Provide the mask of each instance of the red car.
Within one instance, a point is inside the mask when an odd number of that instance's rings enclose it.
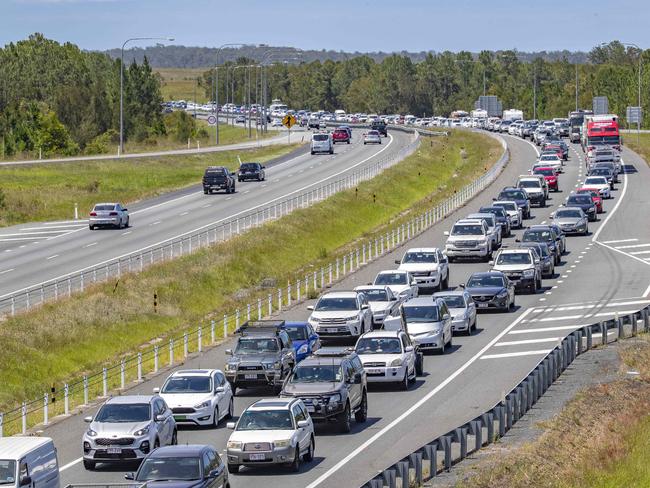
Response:
[[[339,143],[343,142],[344,143],[350,144],[350,137],[349,132],[345,129],[336,129],[332,134],[333,144]]]
[[[559,187],[558,176],[557,172],[551,167],[536,167],[533,171],[533,175],[542,175],[546,181],[549,188],[557,192],[559,191]]]
[[[594,188],[583,187],[576,190],[576,194],[591,194],[593,203],[596,207],[597,213],[603,213],[603,200],[600,194],[598,189]]]

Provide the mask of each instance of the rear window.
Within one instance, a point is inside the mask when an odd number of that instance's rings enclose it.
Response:
[[[245,170],[254,170],[258,168],[258,164],[256,163],[243,163],[242,165],[241,163],[240,169]]]
[[[207,169],[206,170],[206,174],[224,174],[224,168],[209,168]]]
[[[113,205],[96,205],[94,208],[95,211],[111,211],[115,209],[115,206]]]
[[[326,134],[316,134],[314,135],[313,136],[313,140],[316,141],[320,141],[320,142],[328,140],[329,136]]]

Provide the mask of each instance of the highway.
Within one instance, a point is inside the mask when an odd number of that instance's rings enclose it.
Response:
[[[394,130],[382,145],[363,145],[361,131],[355,131],[351,144],[336,145],[334,155],[310,155],[309,146],[267,164],[266,182],[237,182],[237,193],[230,195],[220,194],[204,195],[200,184],[157,198],[129,205],[131,227],[127,229],[101,229],[90,231],[86,220],[24,224],[0,230],[0,298],[16,291],[96,265],[241,214],[272,202],[280,201],[296,192],[304,190],[333,178],[340,178],[347,173],[370,165],[382,158],[386,158],[397,153],[412,141],[414,135]],[[197,184],[203,175],[197,174]],[[80,209],[82,216],[88,210]]]
[[[650,229],[636,220],[650,211],[650,201],[644,192],[650,173],[647,164],[627,149],[623,153],[626,172],[598,221],[590,223],[591,236],[567,237],[567,252],[553,279],[544,279],[543,290],[534,295],[517,295],[517,308],[509,313],[484,313],[479,316],[477,332],[470,337],[454,336],[454,347],[444,356],[425,356],[425,373],[409,391],[403,392],[386,387],[370,389],[368,419],[364,424],[353,423],[351,434],[343,435],[326,426],[317,428],[315,461],[302,466],[299,473],[290,473],[283,469],[245,469],[230,477],[233,488],[268,486],[299,487],[358,487],[379,471],[432,439],[469,420],[496,403],[535,366],[545,353],[554,347],[559,339],[584,324],[637,310],[650,301]],[[379,270],[395,268],[394,260],[400,258],[406,247],[444,246],[444,233],[456,220],[490,202],[502,187],[514,183],[518,175],[526,172],[537,156],[531,143],[505,135],[510,148],[511,161],[493,184],[464,208],[413,240],[337,283],[333,289],[348,289],[371,281]],[[93,409],[44,429],[43,435],[53,437],[58,448],[63,483],[120,482],[129,467],[101,467],[95,472],[86,472],[81,463],[81,437],[86,427],[81,417],[93,413]],[[525,225],[547,222],[550,215],[585,175],[581,148],[572,145],[570,158],[560,179],[560,193],[551,193],[546,209],[533,207],[532,217]],[[178,443],[210,443],[223,451],[230,433],[222,422],[218,429],[181,429]],[[226,360],[224,351],[233,344],[228,342],[190,359],[181,368],[208,367],[223,368]],[[451,287],[457,287],[473,272],[489,269],[486,263],[465,262],[451,264]],[[235,399],[235,415],[257,399],[272,394],[264,390],[242,390]],[[133,388],[128,392],[149,393],[165,379],[168,371]],[[281,315],[288,319],[307,319],[306,301]],[[521,231],[517,230],[514,237],[504,239],[504,244],[512,244]]]

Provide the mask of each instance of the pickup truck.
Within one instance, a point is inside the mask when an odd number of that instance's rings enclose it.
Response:
[[[212,193],[214,191],[223,190],[227,193],[234,193],[235,189],[236,175],[228,170],[230,169],[220,166],[209,166],[205,171],[202,182],[203,186],[204,194]]]

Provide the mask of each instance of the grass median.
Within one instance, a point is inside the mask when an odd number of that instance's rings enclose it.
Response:
[[[71,219],[74,215],[74,205],[78,205],[80,215],[84,216],[97,201],[120,201],[127,204],[199,183],[207,165],[223,165],[235,170],[238,165],[238,155],[244,161],[248,160],[264,162],[288,153],[299,145],[274,145],[256,149],[231,151],[216,153],[199,153],[195,155],[180,155],[118,160],[107,160],[0,167],[0,227],[28,222]]]
[[[232,239],[182,258],[152,267],[139,274],[123,276],[120,280],[94,286],[83,293],[6,320],[0,328],[0,341],[4,349],[0,366],[0,412],[26,398],[36,398],[54,383],[60,389],[63,381],[78,377],[86,371],[96,372],[104,363],[114,364],[120,356],[132,353],[145,344],[206,322],[211,316],[218,317],[266,295],[270,290],[262,288],[262,283],[273,282],[278,287],[319,269],[350,250],[360,238],[370,239],[440,201],[487,170],[500,156],[502,149],[498,142],[484,135],[460,131],[449,137],[425,138],[417,152],[372,180],[361,184],[354,190],[345,191],[309,208],[303,209]],[[159,298],[157,314],[152,306],[154,291]]]

